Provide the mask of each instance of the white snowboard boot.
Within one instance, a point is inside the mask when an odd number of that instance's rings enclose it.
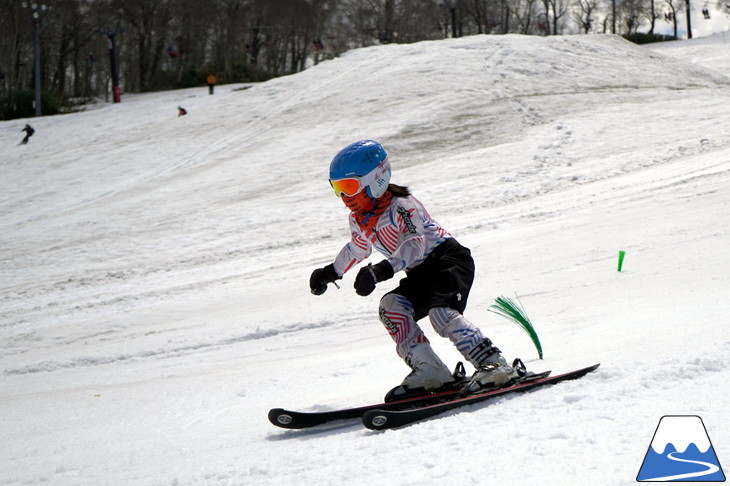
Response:
[[[386,394],[385,401],[392,401],[419,395],[423,395],[455,382],[455,378],[446,366],[435,353],[429,343],[418,343],[404,359],[412,371],[405,378],[401,384],[391,390]]]

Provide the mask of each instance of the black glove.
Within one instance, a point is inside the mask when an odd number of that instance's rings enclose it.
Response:
[[[310,289],[312,294],[317,295],[322,295],[327,289],[327,284],[334,282],[342,278],[336,272],[332,263],[324,267],[314,270],[310,277]]]
[[[391,278],[394,276],[393,266],[386,260],[384,260],[375,265],[369,265],[360,269],[355,279],[354,286],[357,294],[363,296],[370,295],[374,290],[377,282],[381,282]]]

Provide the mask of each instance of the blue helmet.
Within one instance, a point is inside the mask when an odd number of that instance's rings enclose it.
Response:
[[[331,161],[329,174],[330,182],[338,196],[344,195],[353,196],[366,188],[369,196],[377,199],[384,194],[389,184],[391,173],[390,163],[388,159],[387,154],[381,144],[372,140],[363,140],[351,144],[342,149]]]

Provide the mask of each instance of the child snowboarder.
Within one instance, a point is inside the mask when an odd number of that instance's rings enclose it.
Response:
[[[26,124],[24,128],[20,131],[25,132],[27,133],[21,142],[21,144],[27,144],[29,140],[30,137],[34,134],[35,130],[28,124]]]
[[[370,256],[373,247],[386,257],[381,262],[361,268],[355,278],[354,285],[357,295],[370,296],[378,283],[389,279],[402,269],[407,275],[396,288],[381,298],[379,308],[380,319],[395,342],[397,353],[411,369],[401,384],[387,393],[386,400],[394,400],[458,385],[458,380],[435,353],[417,321],[427,316],[439,336],[448,337],[462,354],[476,369],[470,381],[463,386],[463,393],[474,393],[486,388],[506,386],[521,374],[508,364],[498,348],[475,326],[463,316],[474,275],[474,264],[468,249],[460,244],[434,220],[423,205],[404,187],[390,183],[391,166],[384,148],[375,140],[362,140],[349,145],[336,155],[330,165],[330,182],[336,194],[350,210],[349,223],[352,240],[345,245],[331,264],[315,270],[310,277],[310,289],[314,295],[322,295],[330,284]]]

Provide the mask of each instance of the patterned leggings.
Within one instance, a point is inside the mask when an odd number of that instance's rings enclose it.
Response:
[[[380,319],[396,344],[397,354],[404,359],[417,343],[428,343],[429,341],[416,321],[414,307],[406,297],[393,293],[388,293],[381,299],[379,310]],[[433,307],[428,312],[429,319],[434,329],[440,336],[449,338],[466,359],[469,359],[469,352],[486,339],[481,331],[456,310],[446,307]]]

